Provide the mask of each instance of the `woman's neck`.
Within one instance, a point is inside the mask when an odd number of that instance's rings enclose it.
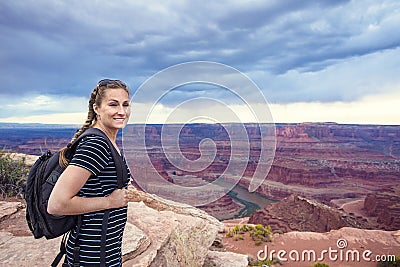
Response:
[[[115,143],[116,141],[117,134],[118,132],[118,128],[117,130],[111,129],[107,127],[105,127],[100,123],[95,123],[93,126],[93,128],[97,128],[104,132],[110,140],[111,141]]]

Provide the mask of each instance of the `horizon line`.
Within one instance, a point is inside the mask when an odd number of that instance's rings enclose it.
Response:
[[[125,126],[142,125],[180,125],[184,124],[185,125],[205,125],[228,124],[242,124],[246,125],[257,124],[261,125],[266,124],[273,124],[277,125],[288,124],[288,125],[293,124],[297,125],[302,124],[308,124],[341,125],[360,125],[369,126],[367,125],[374,126],[400,126],[400,124],[389,124],[367,123],[343,123],[328,121],[304,121],[302,122],[201,122],[183,123],[179,122],[169,123],[129,123]],[[43,126],[53,126],[74,127],[80,127],[84,124],[70,123],[54,123],[32,122],[0,122],[0,126],[9,125],[17,125],[24,126],[22,125]]]

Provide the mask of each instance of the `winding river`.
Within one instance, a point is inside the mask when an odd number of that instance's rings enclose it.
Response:
[[[189,181],[189,183],[194,184],[201,185],[212,182],[216,185],[218,185],[223,188],[233,188],[227,194],[235,201],[240,203],[244,206],[237,215],[233,217],[227,219],[232,219],[236,218],[247,217],[251,215],[255,210],[259,210],[276,201],[277,200],[270,199],[260,194],[255,192],[251,193],[244,187],[237,184],[233,187],[231,183],[220,180],[212,180],[203,178],[201,180],[197,177],[188,175],[183,176],[179,176],[171,174],[170,175],[176,183],[182,185],[187,185]]]
[[[235,187],[228,193],[231,198],[236,201],[239,202],[244,205],[244,207],[240,212],[240,213],[231,219],[236,218],[247,217],[251,215],[255,210],[258,210],[263,208],[276,201],[268,198],[258,193],[254,192],[253,193],[249,192],[246,188],[239,185],[235,185]]]

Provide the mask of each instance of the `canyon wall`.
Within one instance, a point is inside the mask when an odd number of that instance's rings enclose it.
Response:
[[[400,183],[400,126],[356,125],[344,125],[332,123],[303,123],[299,124],[276,124],[275,133],[269,132],[267,136],[262,139],[259,128],[253,124],[245,124],[248,140],[235,140],[236,144],[240,144],[243,154],[243,158],[247,163],[239,183],[242,187],[248,187],[258,163],[260,155],[262,140],[269,144],[274,140],[271,134],[275,134],[276,148],[272,166],[263,183],[258,187],[257,192],[269,198],[281,200],[291,195],[299,195],[326,203],[334,199],[351,198],[362,198],[370,194],[388,191]],[[171,125],[146,125],[146,154],[150,159],[157,172],[166,171],[183,176],[189,175],[201,178],[216,179],[227,170],[232,150],[228,133],[238,131],[239,125],[231,125],[232,129],[224,130],[223,125],[213,124],[195,124],[182,127]],[[169,157],[182,156],[192,161],[199,160],[208,146],[200,146],[202,141],[208,138],[213,140],[215,152],[215,157],[207,167],[200,171],[192,172],[189,165],[178,168],[172,164],[165,154],[161,134],[166,141],[170,138],[178,138],[173,134],[178,131],[179,147],[168,148]],[[141,134],[134,125],[124,132],[126,148],[135,150],[134,137]],[[382,226],[397,225],[393,220],[384,220],[385,215],[381,215]],[[235,183],[236,176],[224,174],[224,181]],[[397,215],[397,211],[394,207],[393,214]],[[249,156],[245,155],[248,148]],[[388,201],[395,200],[391,197]]]
[[[280,200],[291,195],[299,195],[326,203],[334,199],[351,198],[366,198],[365,209],[371,214],[378,217],[383,227],[397,227],[398,219],[398,207],[390,204],[398,200],[399,192],[395,188],[400,182],[400,126],[364,125],[347,125],[332,123],[302,123],[298,124],[276,124],[274,129],[268,128],[267,136],[261,137],[259,124],[245,124],[246,138],[235,140],[239,151],[243,151],[242,160],[245,164],[244,170],[235,165],[241,178],[239,184],[244,187],[248,187],[258,163],[262,147],[262,141],[270,146],[276,140],[276,149],[270,173],[265,173],[265,180],[255,191],[269,198]],[[165,179],[174,183],[171,173],[177,176],[190,176],[212,180],[217,179],[228,168],[233,150],[229,133],[238,133],[244,125],[238,124],[188,124],[183,126],[179,125],[146,125],[144,133],[140,131],[141,126],[129,124],[123,132],[123,138],[119,137],[119,142],[123,147],[131,168],[141,170],[140,174],[150,181],[143,163],[148,157],[154,169]],[[11,148],[21,152],[38,154],[48,148],[57,149],[65,145],[74,133],[74,129],[70,128],[55,129],[49,128],[28,128],[17,131],[10,129],[0,129],[0,145],[6,148]],[[191,171],[189,164],[178,169],[166,155],[167,149],[170,157],[183,157],[191,161],[210,160],[203,155],[215,148],[215,156],[207,167],[199,171]],[[225,198],[214,204],[221,209],[229,209],[231,213],[235,207],[240,208],[229,197]],[[225,182],[237,183],[234,175],[224,174]],[[375,207],[391,207],[390,216],[381,212],[381,208],[371,208]],[[145,147],[138,143],[139,137],[145,137]],[[216,212],[218,208],[206,207],[210,211]],[[211,145],[203,140],[213,140]],[[389,197],[385,192],[392,192]],[[166,143],[162,142],[161,135]]]
[[[364,208],[369,216],[377,217],[377,221],[380,225],[380,228],[387,230],[395,230],[400,229],[400,186],[396,186],[398,187],[391,188],[384,192],[371,193],[366,196],[364,204]]]
[[[278,202],[274,203],[263,209],[255,212],[249,217],[249,223],[266,225],[270,225],[273,230],[277,230],[285,232],[296,231],[327,232],[344,227],[350,227],[366,229],[372,228],[366,219],[359,217],[349,215],[337,209],[303,197],[297,196],[291,196]]]
[[[266,175],[264,184],[259,188],[258,192],[272,198],[278,199],[305,189],[307,195],[323,200],[328,200],[335,198],[364,196],[379,189],[388,188],[400,182],[400,126],[348,125],[342,125],[331,123],[305,123],[292,125],[276,124],[276,148],[275,155],[270,172]],[[180,175],[193,175],[204,178],[217,179],[227,168],[231,154],[231,150],[227,133],[221,125],[197,124],[177,129],[172,126],[151,125],[146,127],[146,136],[147,154],[150,158],[153,165],[159,172],[167,170]],[[190,165],[183,170],[174,166],[166,156],[162,148],[161,133],[165,134],[164,138],[168,140],[168,134],[181,130],[179,136],[179,146],[168,150],[169,155],[183,156],[190,160],[198,160],[201,156],[199,144],[205,138],[212,139],[215,145],[216,156],[208,167],[196,172],[190,171]],[[246,128],[249,140],[238,140],[244,151],[247,147],[250,153],[248,157],[244,154],[243,159],[248,162],[240,183],[244,186],[248,186],[248,181],[252,176],[257,166],[260,154],[261,145],[260,132],[256,126],[249,124]],[[140,134],[135,127],[131,126],[124,133],[124,143],[127,151],[135,151],[134,137]],[[326,198],[321,190],[330,187],[334,192],[326,192]],[[227,180],[231,179],[229,175],[225,175]],[[203,147],[203,152],[208,149]]]

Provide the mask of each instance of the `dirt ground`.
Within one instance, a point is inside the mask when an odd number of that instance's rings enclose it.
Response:
[[[244,236],[244,240],[235,241],[234,238],[230,238],[224,237],[222,242],[226,250],[247,255],[257,260],[257,254],[262,258],[273,256],[277,257],[279,251],[285,251],[280,254],[283,260],[279,266],[298,267],[306,267],[311,266],[316,262],[323,262],[329,264],[330,267],[348,267],[346,266],[362,267],[377,266],[376,257],[384,257],[390,255],[400,255],[400,239],[398,243],[388,242],[382,243],[383,239],[391,239],[390,233],[380,238],[379,235],[375,238],[370,239],[369,237],[361,238],[350,237],[348,232],[332,234],[326,234],[306,232],[292,232],[284,234],[275,234],[272,241],[257,246],[247,233]],[[339,245],[339,241],[347,245],[341,249],[343,245]],[[400,236],[400,230],[396,233]],[[323,249],[327,251],[322,253]],[[315,252],[315,257],[312,253]]]
[[[25,210],[21,210],[0,222],[0,230],[12,233],[15,236],[28,236],[32,235],[27,225],[25,217]]]
[[[274,250],[273,257],[277,256],[278,251],[287,252],[281,257],[287,260],[276,266],[301,267],[306,267],[313,266],[314,262],[321,262],[327,263],[331,267],[373,267],[377,266],[377,259],[392,255],[400,255],[400,231],[394,231],[366,230],[350,228],[344,228],[326,233],[300,232],[293,232],[282,234],[274,234],[271,242],[267,242],[257,246],[248,233],[243,235],[244,240],[237,240],[224,236],[222,240],[222,244],[226,250],[248,255],[256,260],[258,254],[263,258],[267,254],[268,257]],[[357,216],[361,216],[373,223],[375,219],[366,216],[363,206],[363,199],[348,199],[338,201],[339,206],[347,213],[352,213]],[[234,226],[247,223],[246,218],[224,221],[227,230]],[[313,255],[315,251],[315,261]],[[347,245],[342,248],[343,244]],[[327,252],[322,253],[325,249]],[[310,261],[308,257],[310,254]]]

